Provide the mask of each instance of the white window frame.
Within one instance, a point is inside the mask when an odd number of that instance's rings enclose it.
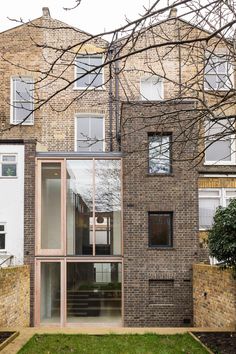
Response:
[[[0,178],[3,179],[13,179],[18,177],[18,167],[17,154],[15,153],[0,153]],[[2,173],[2,165],[12,165],[15,164],[16,166],[16,175],[14,176],[3,176]],[[3,157],[5,156],[13,156],[15,157],[15,161],[3,161]]]
[[[162,77],[157,75],[154,75],[150,76],[146,76],[140,77],[140,84],[139,82],[140,91],[139,89],[140,95],[140,100],[144,102],[153,101],[160,101],[164,100],[164,81]],[[160,98],[158,99],[152,100],[148,100],[150,99],[146,98],[145,97],[142,93],[142,82],[146,80],[152,79],[152,77],[154,81],[155,77],[157,79],[161,82],[161,87]]]
[[[103,120],[103,153],[105,150],[106,145],[105,134],[105,117],[103,114],[93,113],[78,113],[80,114],[76,114],[75,119],[74,126],[75,126],[74,130],[75,134],[74,141],[74,151],[79,152],[77,148],[77,118],[102,118]],[[96,151],[91,151],[89,148],[88,152],[94,152]]]
[[[6,222],[0,222],[0,225],[3,226],[4,226],[4,231],[1,231],[0,229],[0,235],[4,235],[5,237],[5,243],[4,241],[5,245],[5,248],[0,248],[0,253],[3,252],[7,251],[6,250],[6,237],[7,233],[6,226]]]
[[[227,200],[232,199],[236,199],[236,198],[228,197],[227,196],[227,192],[236,192],[236,188],[201,188],[200,187],[198,196],[199,200],[202,199],[215,199],[219,198],[219,206],[226,207],[227,205]],[[214,192],[212,191],[218,192],[218,196],[200,196],[200,192]],[[201,231],[205,231],[210,229],[208,228],[204,228],[199,225],[199,230]],[[199,210],[199,220],[200,218],[200,208]]]
[[[214,140],[214,136],[213,138],[207,138],[206,133],[205,135],[205,156],[204,165],[235,165],[236,163],[236,138],[234,134],[228,136],[222,139]],[[206,153],[208,142],[212,142],[213,145],[216,142],[221,141],[223,140],[230,140],[230,146],[231,150],[230,155],[230,160],[227,161],[223,160],[217,160],[213,161],[209,160],[206,160]]]
[[[33,90],[34,88],[34,81],[33,77],[29,76],[12,76],[10,82],[10,97],[11,101],[10,118],[10,124],[15,125],[28,125],[30,126],[34,125],[34,112],[32,112],[30,116],[23,122],[17,122],[15,117],[14,116],[14,103],[15,105],[14,98],[14,81],[16,80],[20,80],[23,82],[26,80],[32,80]],[[32,102],[33,108],[34,110],[34,100],[32,97]],[[26,102],[24,101],[22,100],[22,102]]]
[[[206,53],[206,57],[204,63],[204,90],[207,91],[229,91],[229,90],[234,88],[234,72],[232,64],[230,60],[226,60],[229,55],[229,53],[225,52],[217,52],[215,53]],[[217,69],[219,67],[217,63],[216,72],[217,73],[206,73],[206,65],[210,65],[209,61],[214,58],[224,58],[224,60],[223,61],[228,63],[228,72],[222,73],[218,72]],[[227,77],[227,81],[222,88],[214,87],[208,87],[209,84],[207,83],[206,76],[216,76],[218,79],[218,75],[226,75]],[[219,59],[218,64],[220,61]]]
[[[103,66],[101,70],[102,80],[102,85],[98,87],[96,87],[91,85],[87,86],[78,86],[77,83],[78,82],[77,79],[74,83],[74,90],[94,90],[98,91],[105,90],[104,82],[105,82],[104,72],[104,68]],[[77,78],[77,58],[80,57],[100,57],[102,62],[101,65],[105,64],[104,63],[104,55],[102,54],[96,53],[98,54],[79,54],[79,52],[74,61],[74,76],[76,80]],[[86,74],[89,75],[91,74]]]

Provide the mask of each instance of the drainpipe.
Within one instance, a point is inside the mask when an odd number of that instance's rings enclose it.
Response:
[[[109,67],[109,150],[110,152],[113,151],[113,143],[112,138],[113,140],[112,131],[113,111],[113,94],[112,89],[113,89],[112,70],[112,65],[110,62]],[[108,56],[110,61],[112,58],[112,49],[109,49]]]
[[[182,59],[181,50],[181,46],[180,43],[178,48],[179,62],[179,98],[181,98],[182,92],[182,70],[181,63]],[[181,39],[180,30],[180,23],[178,20],[178,38],[179,44]]]
[[[119,109],[120,104],[119,103],[119,81],[118,77],[119,73],[119,62],[118,58],[119,58],[118,54],[117,47],[115,47],[115,59],[116,57],[115,64],[115,110],[116,128],[116,140],[117,142],[119,147],[119,151],[121,150],[120,141],[120,134]],[[117,32],[115,41],[116,40],[118,39],[118,34]]]

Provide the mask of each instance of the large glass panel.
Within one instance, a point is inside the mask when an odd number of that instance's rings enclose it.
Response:
[[[120,169],[121,167],[120,160],[96,160],[95,163],[95,236],[96,244],[95,251],[96,255],[121,255],[121,196]]]
[[[42,169],[41,176],[42,180],[41,185],[41,249],[61,249],[61,163],[42,163]]]
[[[67,163],[67,253],[70,255],[93,255],[93,160],[68,160]]]
[[[71,263],[73,262],[67,264],[67,322],[106,323],[112,322],[113,323],[120,324],[121,316],[121,263]]]
[[[51,263],[41,262],[41,275],[40,298],[40,313],[41,323],[56,323],[60,322],[60,314],[61,298],[60,275],[60,262],[49,262]]]

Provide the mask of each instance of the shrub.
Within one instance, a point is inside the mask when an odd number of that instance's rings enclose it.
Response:
[[[209,232],[208,243],[209,248],[209,252],[211,256],[216,258],[218,261],[223,263],[227,267],[233,267],[235,275],[236,273],[236,199],[232,199],[227,207],[218,207],[215,214],[214,218],[214,222],[212,228]]]

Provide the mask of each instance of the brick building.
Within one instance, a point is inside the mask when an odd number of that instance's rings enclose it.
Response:
[[[197,122],[193,130],[187,123],[198,119],[203,97],[214,103],[210,89],[205,87],[207,73],[203,70],[206,52],[216,46],[216,58],[221,59],[227,45],[214,37],[207,43],[208,33],[181,20],[172,12],[168,19],[140,33],[124,46],[125,38],[117,41],[115,47],[109,48],[109,43],[51,18],[48,8],[43,8],[43,16],[33,21],[0,34],[1,69],[0,142],[1,183],[8,191],[19,179],[20,165],[24,170],[24,188],[18,204],[23,206],[24,216],[21,221],[23,236],[14,240],[24,252],[24,263],[31,265],[31,325],[41,325],[122,324],[126,326],[179,326],[192,324],[192,264],[207,257],[200,244],[211,224],[215,208],[236,195],[234,150],[228,158],[228,145],[220,145],[221,157],[214,156],[220,142],[214,141],[205,160],[194,166],[193,157],[204,142],[200,139],[188,139],[192,133],[202,131]],[[8,220],[4,215],[4,201],[0,203],[0,218],[1,254],[14,254],[14,250],[7,246],[7,239],[18,234],[17,230],[10,231],[14,210],[10,208]],[[161,46],[165,42],[187,38],[202,38],[198,45],[188,44],[179,47]],[[224,107],[227,114],[233,115],[232,104]],[[134,54],[124,59],[124,53],[134,50]],[[188,138],[183,144],[183,130]],[[20,146],[22,157],[15,146]],[[117,60],[118,51],[121,59]]]

